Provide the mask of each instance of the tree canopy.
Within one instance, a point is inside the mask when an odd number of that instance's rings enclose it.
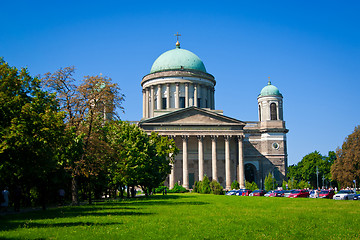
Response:
[[[351,134],[347,136],[341,148],[337,148],[336,154],[337,158],[331,168],[332,177],[338,181],[341,186],[352,186],[353,179],[359,182],[360,178],[360,126],[357,126]]]

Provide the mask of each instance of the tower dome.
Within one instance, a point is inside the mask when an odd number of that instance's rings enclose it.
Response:
[[[195,70],[207,73],[204,64],[200,58],[196,55],[190,51],[180,48],[180,44],[176,43],[176,48],[168,51],[160,55],[155,61],[152,66],[150,73],[152,73],[170,70]]]
[[[270,79],[267,86],[266,86],[262,89],[260,94],[259,97],[270,96],[282,96],[282,95],[277,87],[271,84]]]

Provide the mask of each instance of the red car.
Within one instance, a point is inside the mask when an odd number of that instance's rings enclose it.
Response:
[[[253,191],[246,189],[242,192],[242,196],[249,196],[249,194]]]
[[[321,190],[321,192],[319,194],[319,198],[325,198],[332,199],[335,194],[334,190]]]
[[[267,192],[263,190],[256,190],[252,192],[252,196],[265,196],[263,195]]]
[[[287,197],[292,198],[307,197],[309,197],[310,194],[309,193],[307,190],[295,190]]]

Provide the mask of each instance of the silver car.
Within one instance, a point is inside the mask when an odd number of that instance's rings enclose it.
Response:
[[[355,191],[349,190],[340,190],[340,191],[336,193],[333,197],[334,200],[349,200],[353,199],[355,194],[357,194],[353,192]]]

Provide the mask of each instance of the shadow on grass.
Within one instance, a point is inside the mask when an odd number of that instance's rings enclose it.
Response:
[[[193,200],[194,196],[184,195],[155,195],[147,197],[139,197],[131,199],[125,199],[117,201],[99,202],[92,205],[72,206],[66,207],[52,208],[45,211],[36,211],[18,214],[4,216],[0,217],[0,231],[9,231],[21,228],[35,228],[58,227],[66,227],[88,225],[90,226],[101,225],[122,224],[117,222],[115,223],[93,223],[88,220],[78,222],[74,221],[67,223],[49,223],[45,224],[35,222],[38,220],[52,220],[64,218],[74,218],[74,220],[79,217],[95,217],[118,216],[142,216],[151,215],[155,213],[144,213],[141,206],[164,206],[193,205],[205,205],[210,203]]]

